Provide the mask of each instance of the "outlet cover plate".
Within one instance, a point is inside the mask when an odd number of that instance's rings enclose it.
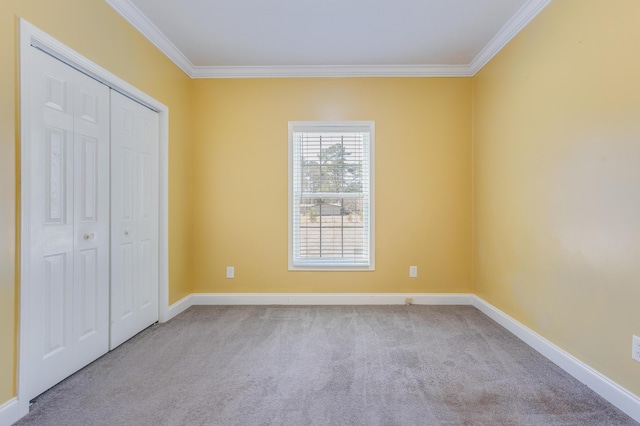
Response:
[[[226,269],[226,278],[234,278],[234,267],[230,266],[229,265]]]
[[[418,267],[416,266],[410,266],[410,270],[409,274],[410,278],[417,278],[418,274]]]
[[[632,357],[635,361],[640,362],[640,337],[634,335],[632,339]]]

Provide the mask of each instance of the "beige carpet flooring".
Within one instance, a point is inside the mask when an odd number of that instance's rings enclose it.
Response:
[[[473,307],[466,306],[208,306],[192,307],[167,323],[151,327],[37,398],[28,414],[17,425],[442,425],[631,425],[638,424]]]

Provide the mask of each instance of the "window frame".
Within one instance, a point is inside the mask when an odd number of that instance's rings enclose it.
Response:
[[[289,121],[288,126],[288,267],[289,271],[375,271],[375,121]],[[301,262],[294,262],[294,220],[293,216],[294,204],[294,132],[311,132],[369,132],[368,164],[369,170],[369,221],[368,225],[369,231],[369,262],[365,264],[320,261],[316,260],[309,260]]]

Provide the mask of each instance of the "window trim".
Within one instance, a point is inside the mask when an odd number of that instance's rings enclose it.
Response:
[[[289,121],[288,126],[288,271],[375,271],[375,121]],[[339,264],[342,262],[327,263],[310,260],[304,264],[294,264],[293,252],[294,248],[293,235],[294,222],[293,217],[293,183],[294,145],[293,134],[298,131],[317,132],[327,131],[332,132],[345,132],[364,131],[369,133],[369,253],[369,263],[360,265],[352,263]]]

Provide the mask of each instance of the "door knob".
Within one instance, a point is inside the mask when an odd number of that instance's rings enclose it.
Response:
[[[95,234],[93,233],[87,233],[89,234],[85,234],[83,238],[85,239],[83,240],[93,240],[95,236]]]

